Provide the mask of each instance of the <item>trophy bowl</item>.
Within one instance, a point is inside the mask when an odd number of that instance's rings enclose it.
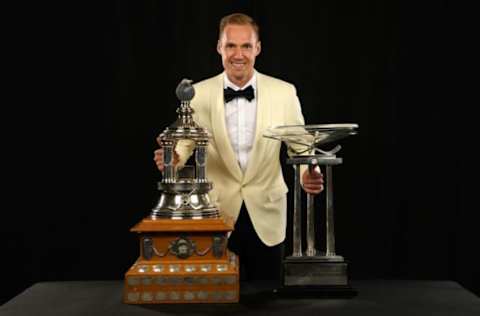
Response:
[[[331,155],[338,151],[341,147],[338,145],[333,150],[325,151],[319,148],[321,146],[325,144],[340,140],[348,136],[357,134],[358,124],[346,123],[340,124],[323,124],[301,125],[290,125],[274,126],[266,129],[263,135],[264,137],[285,142],[290,150],[295,154],[300,155],[306,152],[318,153],[327,155]]]

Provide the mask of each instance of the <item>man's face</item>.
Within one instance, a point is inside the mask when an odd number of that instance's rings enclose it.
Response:
[[[224,29],[223,33],[218,41],[217,50],[222,57],[223,66],[228,77],[232,82],[241,87],[249,81],[253,75],[255,59],[260,52],[261,48],[261,45],[252,26],[248,25],[244,25],[228,24]]]

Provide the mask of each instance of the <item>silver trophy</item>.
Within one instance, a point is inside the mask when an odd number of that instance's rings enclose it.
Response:
[[[332,166],[342,164],[342,159],[336,155],[342,147],[338,145],[328,150],[323,146],[357,133],[358,124],[319,124],[315,125],[299,125],[279,126],[270,128],[265,131],[264,137],[274,139],[285,143],[291,155],[287,160],[287,164],[292,165],[295,173],[294,204],[293,217],[293,252],[283,260],[283,282],[281,292],[292,293],[305,293],[348,296],[352,296],[356,293],[349,284],[347,269],[347,263],[344,258],[336,253],[335,246],[333,189]],[[326,184],[325,232],[320,235],[325,242],[323,249],[319,250],[315,243],[316,231],[320,231],[315,224],[315,216],[321,210],[315,210],[314,195],[307,193],[306,210],[306,249],[302,245],[302,221],[303,213],[302,209],[301,168],[304,164],[311,171],[318,166],[324,166],[325,170]]]
[[[161,133],[158,139],[161,147],[164,148],[164,168],[162,181],[158,183],[158,189],[162,192],[158,202],[151,212],[151,219],[190,219],[219,218],[219,212],[216,206],[211,203],[208,193],[212,188],[212,183],[207,180],[206,173],[207,147],[211,135],[206,129],[199,126],[192,118],[193,110],[189,105],[194,96],[195,92],[191,84],[191,80],[183,79],[176,89],[176,95],[181,102],[181,106],[177,109],[178,119]],[[174,151],[176,145],[179,140],[195,142],[195,160],[196,166],[185,166],[177,171],[173,163]]]
[[[139,235],[140,255],[125,275],[124,302],[130,304],[235,303],[239,301],[239,258],[227,249],[227,234],[233,230],[233,222],[222,217],[217,207],[211,202],[208,194],[213,184],[207,180],[207,149],[210,137],[209,132],[194,122],[190,102],[194,96],[195,92],[190,80],[183,79],[177,88],[176,93],[181,103],[177,110],[178,119],[161,133],[157,139],[164,151],[164,163],[163,178],[158,184],[158,188],[161,192],[158,203],[149,214],[130,229]],[[195,166],[187,165],[177,169],[174,164],[174,151],[178,144],[185,145],[195,151]]]

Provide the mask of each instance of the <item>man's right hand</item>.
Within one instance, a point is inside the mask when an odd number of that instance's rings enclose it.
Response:
[[[154,151],[154,160],[156,164],[158,169],[163,172],[164,168],[164,152],[163,148],[161,148]],[[179,160],[179,158],[178,154],[174,151],[173,163],[175,167]]]

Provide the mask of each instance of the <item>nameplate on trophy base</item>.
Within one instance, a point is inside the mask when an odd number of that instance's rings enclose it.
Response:
[[[283,262],[283,285],[278,292],[289,296],[294,296],[298,295],[302,297],[306,296],[325,297],[352,297],[356,295],[356,291],[349,285],[347,266],[347,262],[338,260],[333,260],[327,257],[323,258],[319,257],[317,258],[307,257],[300,258],[286,257]]]

